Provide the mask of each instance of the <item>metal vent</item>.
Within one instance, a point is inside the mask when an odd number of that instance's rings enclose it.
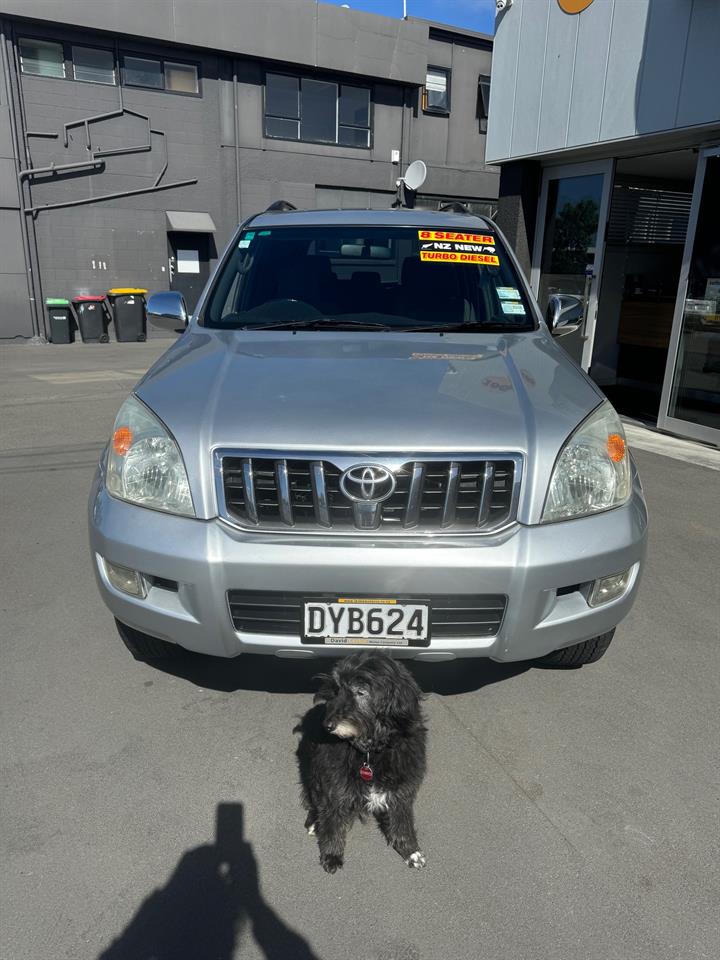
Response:
[[[692,193],[623,184],[616,184],[613,189],[611,209],[607,232],[607,242],[615,244],[683,244],[686,237],[692,197]]]
[[[499,631],[504,617],[507,599],[504,595],[486,594],[460,594],[456,595],[424,595],[396,597],[400,601],[430,603],[430,630],[433,638],[471,638],[496,636]],[[279,635],[300,638],[302,623],[303,601],[311,599],[335,600],[337,595],[325,594],[321,595],[296,592],[231,590],[226,594],[234,630],[244,633]]]
[[[515,453],[481,457],[476,454],[453,458],[429,456],[413,459],[339,455],[287,456],[274,452],[220,450],[215,452],[215,475],[220,517],[237,526],[262,531],[290,530],[300,533],[361,533],[405,535],[436,533],[494,533],[516,521],[523,459]],[[348,490],[347,476],[361,475],[369,468],[388,480],[374,500],[374,486],[366,489],[364,495],[357,480],[358,496]]]

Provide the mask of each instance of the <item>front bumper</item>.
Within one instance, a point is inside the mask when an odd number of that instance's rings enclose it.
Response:
[[[393,655],[429,660],[482,656],[505,662],[532,659],[606,632],[616,626],[629,612],[637,592],[646,544],[647,513],[639,481],[634,471],[632,496],[625,506],[592,517],[533,527],[518,525],[497,537],[367,541],[244,534],[218,520],[196,520],[168,515],[115,500],[106,492],[99,470],[92,487],[89,508],[90,543],[94,569],[102,598],[116,619],[145,633],[206,654],[231,657],[247,652],[292,657],[337,656],[354,648],[301,645],[299,637],[236,632],[230,619],[227,590],[277,590],[346,595],[505,594],[508,599],[504,618],[497,636],[433,639],[429,648],[393,648]],[[100,558],[179,585],[176,591],[152,584],[145,599],[135,599],[116,590],[108,581]],[[588,606],[583,590],[564,591],[568,586],[586,583],[633,568],[627,591],[619,598],[595,609]]]

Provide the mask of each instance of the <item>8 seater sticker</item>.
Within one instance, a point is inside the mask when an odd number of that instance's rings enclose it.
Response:
[[[422,229],[418,233],[420,244],[420,259],[424,262],[459,263],[499,266],[499,259],[495,252],[495,238],[491,235]]]

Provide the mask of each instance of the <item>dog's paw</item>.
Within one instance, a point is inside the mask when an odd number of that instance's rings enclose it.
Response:
[[[315,836],[316,834],[316,823],[312,823],[306,827],[307,834],[310,836]]]
[[[320,860],[322,867],[327,873],[334,874],[337,870],[342,868],[343,864],[343,859],[341,856],[333,855],[321,855]]]
[[[410,855],[405,862],[411,868],[420,869],[426,866],[426,858],[423,852],[418,850]]]

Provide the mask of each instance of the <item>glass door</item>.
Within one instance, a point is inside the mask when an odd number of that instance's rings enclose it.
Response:
[[[584,302],[584,321],[578,332],[562,338],[560,342],[580,365],[588,369],[592,353],[592,341],[597,308],[597,279],[600,275],[610,184],[612,177],[612,160],[545,169],[539,206],[531,282],[542,312],[546,310],[549,298],[554,293],[574,294]]]
[[[678,293],[658,424],[662,428],[696,439],[720,445],[720,218],[720,146],[703,151],[699,160]]]

